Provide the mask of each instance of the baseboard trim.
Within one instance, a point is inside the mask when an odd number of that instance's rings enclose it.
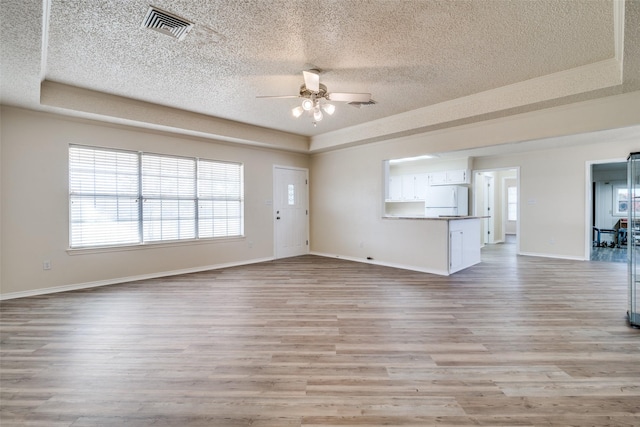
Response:
[[[317,252],[312,252],[309,253],[313,255],[331,258],[337,258],[360,263],[370,264],[406,270],[442,276],[448,276],[450,275],[448,271],[446,271],[435,269],[427,269],[419,267],[408,265],[384,262],[340,255]]]
[[[133,276],[75,284],[67,285],[24,291],[13,292],[4,294],[0,294],[0,301],[63,292],[78,290],[111,285],[143,280],[152,279],[199,272],[253,264],[275,260],[272,256],[266,258],[261,258],[244,261],[220,264],[183,269]]]
[[[525,252],[519,252],[518,255],[529,256],[547,258],[557,259],[561,259],[577,261],[584,261],[588,260],[583,257],[578,257],[562,256],[550,254],[541,253]]]

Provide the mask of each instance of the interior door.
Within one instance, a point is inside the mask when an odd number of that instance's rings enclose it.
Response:
[[[274,202],[275,258],[282,258],[302,255],[308,253],[308,169],[274,167]]]
[[[495,242],[494,235],[494,223],[495,219],[494,208],[494,186],[493,177],[488,175],[484,175],[485,185],[485,204],[484,202],[485,211],[482,213],[487,217],[485,220],[485,237],[484,244],[491,244]]]

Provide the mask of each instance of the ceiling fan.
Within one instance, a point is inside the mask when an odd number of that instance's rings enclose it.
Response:
[[[300,85],[299,95],[269,96],[257,96],[257,98],[270,98],[274,99],[293,98],[302,98],[302,104],[292,109],[293,116],[297,118],[306,112],[313,117],[313,123],[315,127],[317,122],[322,120],[324,116],[323,111],[331,116],[335,111],[335,106],[326,101],[341,102],[345,102],[358,108],[363,105],[371,105],[377,103],[371,99],[371,93],[358,93],[328,92],[327,87],[320,83],[319,69],[312,69],[308,71],[303,71],[304,84]]]

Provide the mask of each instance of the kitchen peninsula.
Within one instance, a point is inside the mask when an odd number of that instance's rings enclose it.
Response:
[[[398,260],[398,264],[402,264],[406,268],[442,275],[449,275],[481,262],[480,250],[481,246],[481,229],[480,222],[483,217],[471,216],[447,216],[437,217],[415,216],[384,216],[383,220],[388,220],[388,226],[403,228],[410,227],[414,230],[415,242],[403,242],[403,260]]]

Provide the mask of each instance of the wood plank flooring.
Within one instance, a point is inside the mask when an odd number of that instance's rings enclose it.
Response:
[[[640,331],[629,327],[625,319],[627,291],[626,264],[559,260],[514,256],[514,245],[496,245],[483,249],[483,263],[448,278],[315,256],[304,256],[248,266],[1,302],[0,421],[1,426],[225,426],[234,427],[407,426],[640,426]]]

